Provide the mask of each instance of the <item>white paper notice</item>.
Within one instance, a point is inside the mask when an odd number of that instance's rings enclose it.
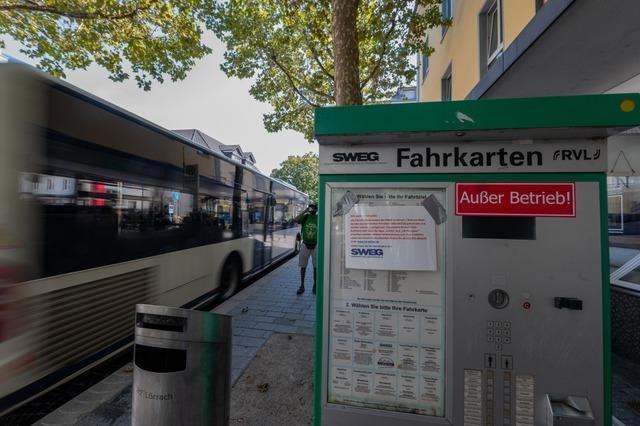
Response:
[[[422,376],[421,382],[420,399],[423,402],[434,407],[442,407],[441,406],[441,382],[439,377]],[[440,411],[436,408],[433,414],[436,415],[442,415]]]
[[[369,206],[358,204],[346,215],[345,226],[345,249],[346,267],[354,269],[421,271],[434,271],[437,267],[436,250],[435,223],[424,207],[420,206]]]
[[[420,317],[421,323],[421,337],[420,342],[435,345],[439,345],[441,337],[440,333],[441,327],[440,320],[440,316],[436,315],[423,315]]]
[[[396,367],[397,351],[396,343],[378,342],[376,348],[375,364],[376,368],[382,370],[389,369],[393,369]]]
[[[353,351],[354,355],[353,364],[362,367],[368,367],[370,368],[374,366],[374,360],[375,346],[373,342],[369,341],[360,340],[356,339],[353,344]]]
[[[407,372],[417,372],[418,368],[419,360],[419,350],[418,346],[412,345],[406,345],[400,344],[398,347],[398,352],[399,356],[398,361],[398,368]]]
[[[357,396],[363,398],[368,398],[372,394],[373,388],[373,373],[369,371],[353,370],[353,393]]]
[[[346,310],[335,310],[333,316],[332,333],[334,336],[339,335],[348,336],[352,336],[353,326],[353,312]]]
[[[419,387],[418,382],[418,377],[410,375],[400,375],[398,378],[399,387],[398,385],[398,399],[403,400],[411,404],[418,402]]]
[[[361,338],[371,338],[373,334],[374,324],[374,314],[370,312],[366,312],[356,311],[355,314],[355,336]]]
[[[352,362],[352,348],[353,342],[350,338],[334,337],[333,340],[333,351],[332,355],[333,359],[333,365],[351,366]]]
[[[441,350],[439,347],[421,346],[420,353],[421,364],[420,365],[421,371],[425,373],[432,373],[436,374],[440,373],[441,366],[440,355]]]
[[[395,402],[396,397],[397,379],[396,374],[389,374],[380,372],[376,372],[374,375],[374,398],[380,401],[391,402]]]
[[[516,375],[516,426],[534,426],[534,414],[535,380],[533,376],[529,375]]]
[[[464,426],[482,426],[482,372],[478,370],[470,370],[464,369]]]
[[[376,338],[380,340],[396,340],[397,336],[397,313],[377,312],[376,315]]]
[[[411,314],[401,314],[399,318],[399,340],[402,342],[419,342],[418,329],[418,316]]]
[[[337,394],[349,395],[351,391],[352,370],[350,368],[336,367],[332,367],[331,387],[332,391]]]

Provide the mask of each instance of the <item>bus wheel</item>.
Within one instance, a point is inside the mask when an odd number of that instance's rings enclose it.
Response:
[[[221,297],[224,301],[234,295],[239,287],[241,275],[240,264],[235,258],[231,257],[225,261],[224,265],[221,272],[220,283],[220,291]]]

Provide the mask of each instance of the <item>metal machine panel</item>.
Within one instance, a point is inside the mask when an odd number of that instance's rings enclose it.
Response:
[[[325,277],[330,277],[324,290],[324,335],[323,392],[325,399],[322,421],[326,425],[387,425],[391,418],[397,425],[492,425],[547,426],[547,394],[587,399],[597,424],[604,424],[604,385],[602,286],[599,182],[570,181],[575,187],[575,216],[517,218],[516,226],[528,231],[509,237],[511,223],[473,223],[476,231],[470,232],[464,222],[479,218],[455,215],[456,185],[452,182],[373,182],[331,183],[327,189],[325,240],[331,242],[325,246]],[[430,413],[418,404],[411,410],[402,401],[400,353],[393,353],[389,367],[397,381],[391,385],[396,398],[392,404],[352,398],[359,379],[356,373],[368,373],[353,363],[358,349],[356,310],[371,311],[370,306],[353,304],[344,313],[346,322],[336,316],[337,303],[336,294],[344,293],[345,280],[356,280],[355,287],[390,285],[393,272],[345,269],[346,240],[343,216],[356,206],[385,206],[422,204],[430,215],[442,221],[436,228],[438,241],[437,264],[444,286],[441,290],[442,316],[441,373],[442,409]],[[378,305],[388,304],[392,309],[402,309],[403,295],[391,297],[377,295]],[[375,392],[376,366],[367,369],[373,378],[362,380]],[[384,319],[374,313],[371,324],[374,337]],[[427,207],[425,200],[434,194],[442,211]],[[420,352],[417,358],[418,366],[423,368],[426,355]],[[394,200],[394,196],[405,199],[414,196],[418,198],[408,203]],[[384,348],[373,347],[373,363]],[[431,287],[432,281],[426,273],[423,288]],[[464,183],[464,175],[457,175],[452,180]]]
[[[600,214],[598,208],[599,194],[598,182],[577,182],[576,187],[576,218],[535,217],[535,240],[464,238],[462,234],[464,216],[454,216],[453,248],[454,254],[453,276],[454,295],[453,299],[454,323],[454,383],[463,384],[465,368],[483,371],[485,399],[483,414],[486,424],[543,425],[546,394],[588,396],[597,424],[603,424],[604,378],[603,367],[602,290]],[[582,309],[558,308],[553,301],[556,297],[582,300]],[[491,291],[503,290],[508,298],[503,306],[492,307],[489,299]],[[454,406],[464,406],[464,395],[460,385],[454,396]],[[460,410],[454,410],[454,424],[465,424]],[[526,406],[531,400],[535,407],[531,416]],[[533,399],[526,394],[533,389]]]

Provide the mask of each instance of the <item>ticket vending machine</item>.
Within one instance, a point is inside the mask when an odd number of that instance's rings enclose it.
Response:
[[[316,425],[476,426],[611,425],[611,400],[606,175],[606,137],[640,123],[640,95],[627,94],[549,98],[492,100],[321,108],[316,111],[315,131],[320,147],[320,250],[314,421]]]

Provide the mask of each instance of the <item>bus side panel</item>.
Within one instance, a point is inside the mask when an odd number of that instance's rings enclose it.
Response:
[[[240,255],[243,265],[243,273],[250,271],[251,265],[249,261],[252,257],[252,241],[248,238],[243,238],[216,244],[190,249],[162,256],[162,262],[160,266],[159,288],[161,289],[151,303],[155,304],[173,306],[180,306],[218,288],[220,284],[220,275],[223,264],[230,254],[235,252]],[[184,283],[177,287],[176,283]]]
[[[33,330],[26,314],[27,308],[23,302],[24,288],[21,282],[37,274],[38,264],[33,244],[40,230],[36,217],[37,211],[29,199],[23,199],[19,193],[21,186],[33,184],[28,176],[22,172],[31,168],[31,159],[39,157],[36,141],[38,137],[37,132],[43,121],[44,94],[41,85],[32,73],[19,66],[6,64],[0,66],[0,159],[0,371],[2,394],[7,386],[28,380],[36,360],[32,352],[40,337]]]

